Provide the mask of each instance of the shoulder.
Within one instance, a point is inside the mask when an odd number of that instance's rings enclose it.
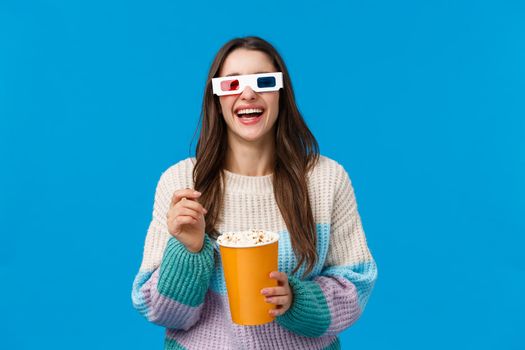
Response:
[[[314,217],[317,223],[326,223],[331,221],[334,208],[337,206],[338,199],[342,197],[341,195],[351,188],[349,177],[344,167],[337,161],[326,156],[320,155],[317,163],[310,171],[308,175],[308,188],[311,206]]]
[[[337,161],[326,156],[320,155],[318,163],[316,165],[311,171],[308,181],[309,191],[315,196],[319,196],[330,202],[335,200],[346,193],[351,193],[354,191],[352,182],[348,173],[344,166]]]
[[[348,173],[342,164],[335,160],[321,154],[317,163],[310,173],[310,181],[327,183],[337,185],[351,180],[350,179]]]
[[[168,167],[164,172],[166,174],[176,174],[192,172],[196,161],[197,160],[193,157],[189,157],[187,158],[179,161]]]
[[[194,157],[189,157],[173,164],[163,171],[160,177],[158,185],[171,187],[175,189],[186,188],[193,188],[193,171],[194,165],[196,161]]]

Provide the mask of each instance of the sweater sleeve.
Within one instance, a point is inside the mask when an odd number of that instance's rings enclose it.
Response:
[[[364,310],[377,278],[377,266],[368,248],[356,202],[353,188],[349,177],[345,170],[338,164],[337,185],[335,189],[330,231],[330,238],[327,259],[319,275],[311,280],[303,280],[295,276],[289,276],[289,282],[294,295],[292,305],[286,313],[275,319],[280,325],[297,334],[309,337],[317,337],[329,335],[336,335],[349,327],[360,317]]]
[[[188,330],[199,320],[214,265],[214,254],[211,240],[205,235],[205,243],[201,251],[197,253],[193,253],[187,250],[184,245],[170,235],[167,228],[166,217],[173,191],[179,188],[190,187],[186,184],[177,183],[176,177],[170,175],[168,170],[161,176],[156,189],[152,219],[147,232],[142,263],[138,273],[134,280],[132,288],[132,302],[134,307],[151,322],[168,328]]]

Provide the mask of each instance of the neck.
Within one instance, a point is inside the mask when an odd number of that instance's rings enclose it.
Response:
[[[272,174],[274,170],[275,154],[275,149],[273,137],[268,137],[262,140],[251,142],[228,136],[228,150],[226,155],[225,164],[226,170],[238,174],[248,176],[262,176]]]

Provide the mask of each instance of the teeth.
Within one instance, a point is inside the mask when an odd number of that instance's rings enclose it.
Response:
[[[237,114],[246,114],[257,113],[261,113],[264,111],[261,109],[242,109],[237,112]]]

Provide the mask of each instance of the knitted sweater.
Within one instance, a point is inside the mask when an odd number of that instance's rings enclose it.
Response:
[[[278,270],[287,273],[294,300],[288,311],[271,322],[260,326],[243,326],[232,323],[231,319],[219,248],[216,242],[206,235],[203,250],[193,254],[168,233],[166,218],[173,192],[179,189],[194,188],[192,173],[195,158],[185,159],[168,168],[161,176],[156,189],[152,219],[146,237],[142,263],[132,286],[132,301],[135,308],[150,321],[166,328],[164,349],[250,349],[340,349],[340,344],[337,335],[355,322],[362,314],[377,277],[376,264],[368,248],[350,179],[344,168],[334,160],[321,156],[317,165],[307,174],[309,196],[318,237],[317,248],[319,259],[312,272],[303,279],[304,265],[294,274],[290,274],[297,264],[286,225],[281,215],[273,194],[272,174],[264,176],[245,176],[225,171],[226,184],[224,202],[219,217],[218,231],[223,232],[256,228],[278,232],[280,236],[278,252]]]

